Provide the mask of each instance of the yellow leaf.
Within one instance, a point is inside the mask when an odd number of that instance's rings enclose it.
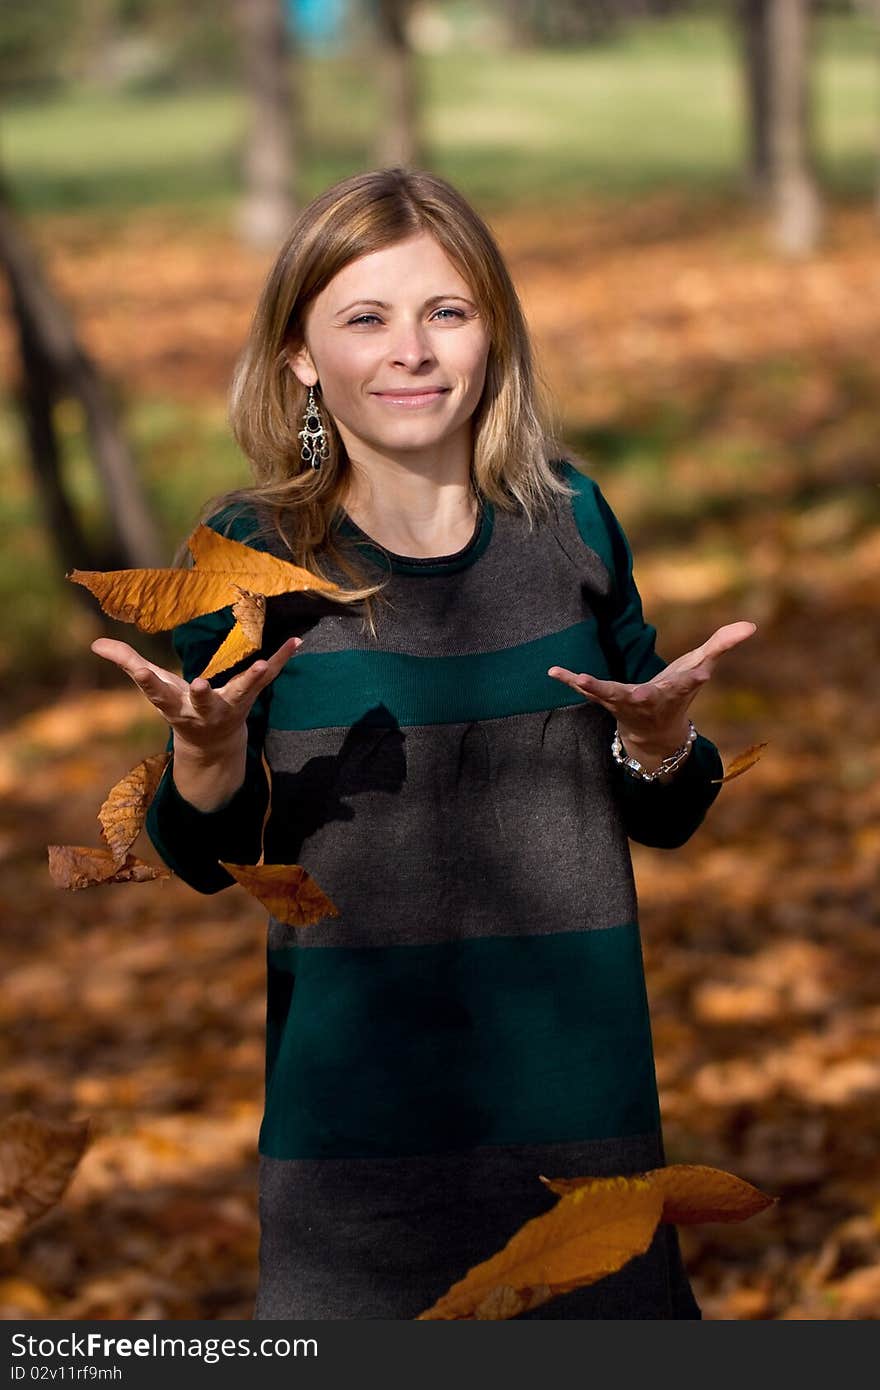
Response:
[[[227,872],[242,886],[262,903],[278,921],[295,926],[310,925],[327,916],[339,916],[338,909],[304,868],[298,865],[239,865],[218,861]]]
[[[59,1200],[77,1165],[89,1139],[89,1121],[69,1123],[41,1120],[29,1112],[20,1112],[7,1117],[0,1125],[0,1242],[13,1240],[47,1209]]]
[[[133,623],[145,632],[156,633],[223,608],[233,601],[232,577],[217,573],[201,573],[196,569],[135,569],[112,571],[71,571],[66,577],[90,590],[99,601],[103,611],[117,620]]]
[[[661,1191],[664,1200],[662,1220],[667,1223],[688,1224],[743,1221],[775,1204],[777,1200],[734,1174],[708,1166],[682,1164],[651,1170],[647,1175]]]
[[[704,1165],[681,1164],[652,1169],[637,1176],[647,1181],[660,1193],[663,1200],[662,1222],[676,1224],[695,1224],[703,1222],[745,1220],[774,1204],[777,1200],[732,1173]],[[591,1176],[551,1179],[541,1176],[540,1180],[552,1191],[561,1196],[591,1185],[597,1180]]]
[[[769,745],[766,741],[759,744],[750,746],[732,760],[721,779],[711,779],[712,784],[723,784],[742,774],[753,766],[761,757],[764,749]]]
[[[526,1222],[501,1251],[474,1267],[430,1308],[419,1315],[419,1320],[486,1319],[510,1318],[559,1294],[597,1282],[649,1248],[663,1208],[663,1198],[658,1186],[638,1176],[593,1179],[562,1197],[550,1211]]]
[[[153,866],[128,853],[121,865],[110,849],[82,846],[48,845],[48,851],[50,875],[55,886],[65,889],[77,890],[104,883],[141,882],[170,877],[172,873],[166,868]]]
[[[222,536],[209,527],[199,526],[187,542],[196,563],[196,568],[133,569],[114,571],[72,571],[65,577],[86,587],[97,597],[104,612],[118,620],[135,623],[143,631],[155,633],[229,606],[242,588],[265,597],[305,589],[332,595],[343,593],[339,586],[277,557]]]
[[[112,787],[98,814],[103,836],[117,863],[121,863],[142,828],[148,807],[153,798],[169,758],[169,753],[148,756]]]
[[[200,673],[202,678],[207,679],[227,669],[259,649],[261,645],[266,608],[266,597],[235,586],[240,597],[232,606],[232,611],[237,621],[209,662],[208,666]]]

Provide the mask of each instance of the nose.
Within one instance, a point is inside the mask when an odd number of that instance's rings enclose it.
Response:
[[[394,365],[400,365],[413,372],[425,364],[435,361],[429,338],[423,325],[417,322],[400,322],[393,336],[390,345],[391,359]]]

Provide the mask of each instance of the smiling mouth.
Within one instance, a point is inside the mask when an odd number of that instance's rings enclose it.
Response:
[[[430,403],[439,399],[448,392],[449,388],[422,388],[424,389],[389,391],[385,392],[373,392],[374,396],[385,403],[410,407],[414,407]]]

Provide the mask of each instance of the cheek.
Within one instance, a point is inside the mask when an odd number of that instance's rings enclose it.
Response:
[[[335,390],[344,393],[357,390],[362,382],[369,379],[375,367],[375,351],[361,339],[355,342],[335,345],[323,354],[321,360],[321,378],[329,388],[331,384]]]

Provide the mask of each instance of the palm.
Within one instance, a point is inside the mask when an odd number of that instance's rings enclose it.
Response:
[[[756,630],[755,623],[744,620],[725,625],[715,631],[704,643],[674,660],[650,680],[639,685],[599,679],[586,673],[578,674],[557,666],[549,668],[548,675],[561,681],[614,714],[620,727],[636,738],[662,740],[665,734],[676,736],[687,724],[687,711],[702,685],[710,679],[717,661],[722,655],[753,635]]]

